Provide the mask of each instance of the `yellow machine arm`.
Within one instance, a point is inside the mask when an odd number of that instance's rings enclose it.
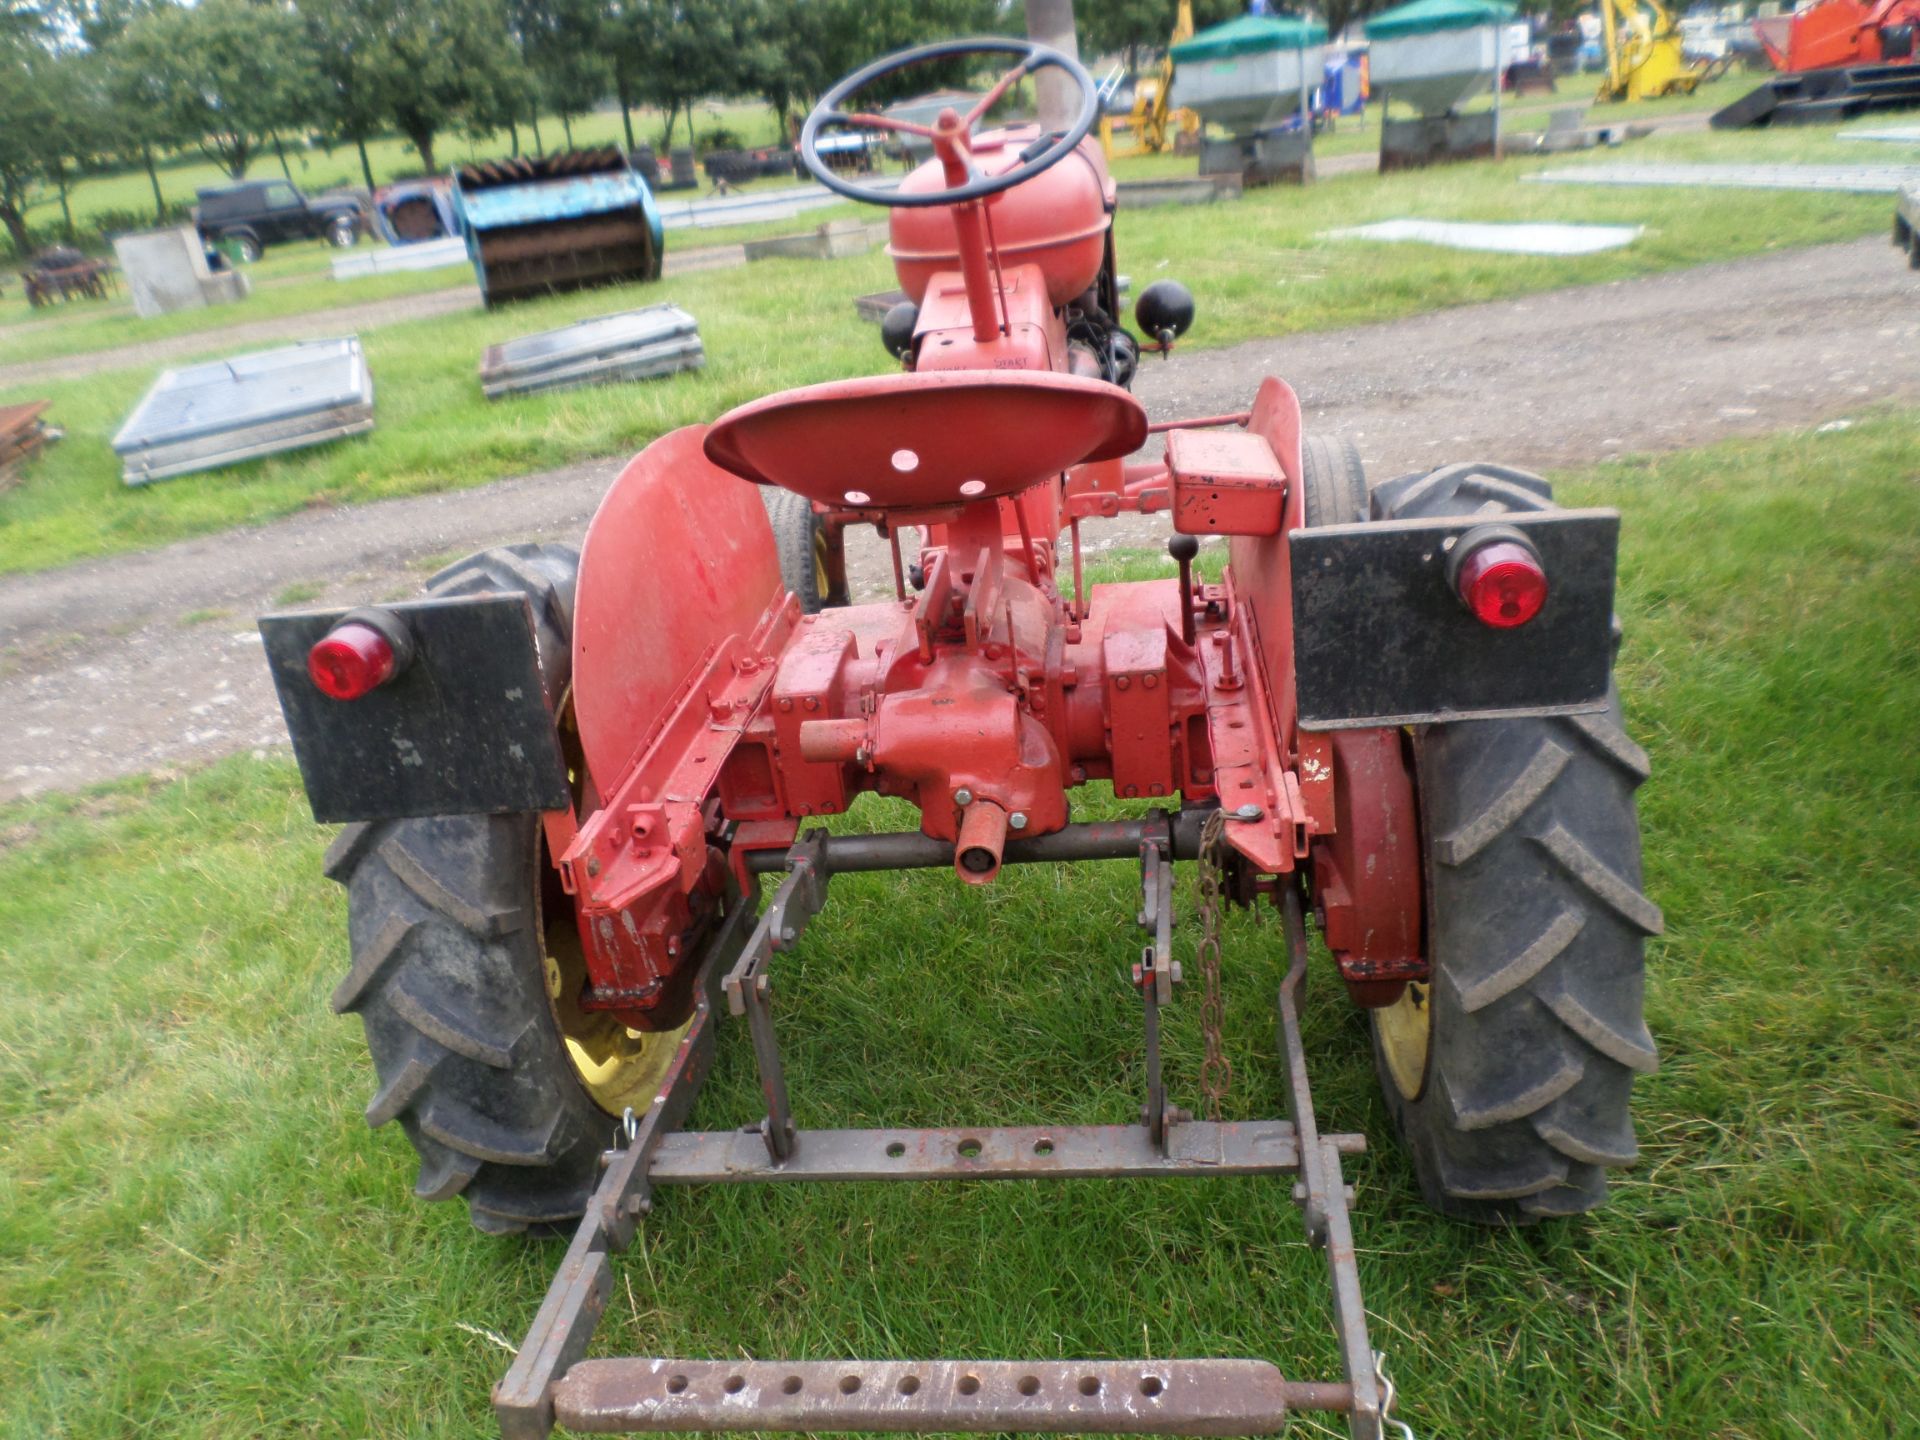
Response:
[[[1103,117],[1100,124],[1101,139],[1108,158],[1162,153],[1173,148],[1177,132],[1198,133],[1199,118],[1190,111],[1171,107],[1170,96],[1174,69],[1171,47],[1191,38],[1195,32],[1191,0],[1180,0],[1167,51],[1154,76],[1137,79],[1133,104],[1125,126],[1133,140],[1125,149],[1117,149],[1114,142],[1114,125],[1110,117]]]
[[[1704,65],[1689,66],[1685,61],[1682,36],[1674,15],[1658,0],[1600,0],[1603,37],[1607,59],[1607,75],[1596,97],[1600,104],[1649,99],[1671,94],[1691,94],[1709,68]]]

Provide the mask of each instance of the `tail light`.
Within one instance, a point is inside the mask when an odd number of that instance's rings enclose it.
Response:
[[[1462,603],[1484,624],[1494,628],[1509,629],[1525,625],[1539,613],[1549,594],[1549,582],[1537,553],[1524,536],[1511,527],[1501,527],[1493,533],[1470,532],[1458,542],[1452,578]]]
[[[335,700],[350,701],[362,698],[400,673],[411,657],[411,645],[405,630],[396,619],[362,611],[350,612],[310,649],[307,659],[308,677],[321,692]]]

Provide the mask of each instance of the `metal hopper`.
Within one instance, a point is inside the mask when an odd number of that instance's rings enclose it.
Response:
[[[1376,92],[1384,92],[1387,103],[1407,104],[1423,116],[1445,116],[1463,102],[1490,87],[1497,69],[1499,28],[1515,14],[1514,6],[1501,0],[1414,0],[1368,20],[1370,83]]]
[[[486,303],[621,281],[646,281],[660,277],[663,252],[663,224],[648,187],[621,150],[606,147],[533,158],[518,157],[462,167],[455,175],[454,204]]]

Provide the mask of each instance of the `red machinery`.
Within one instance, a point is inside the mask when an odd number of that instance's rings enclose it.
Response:
[[[327,865],[350,889],[354,962],[334,1004],[363,1017],[382,1083],[368,1118],[401,1123],[420,1153],[422,1196],[466,1195],[476,1225],[501,1231],[585,1217],[495,1405],[504,1429],[1085,1431],[1252,1435],[1281,1428],[1289,1407],[1343,1411],[1353,1436],[1378,1440],[1392,1398],[1367,1337],[1340,1164],[1364,1139],[1319,1133],[1298,1040],[1309,912],[1373,1027],[1380,1073],[1428,1200],[1450,1215],[1505,1224],[1589,1209],[1634,1150],[1626,1090],[1654,1053],[1640,1016],[1641,944],[1660,916],[1641,893],[1632,792],[1646,771],[1609,691],[1616,515],[1556,510],[1535,476],[1469,462],[1367,488],[1350,447],[1303,437],[1299,401],[1279,378],[1252,380],[1246,412],[1154,426],[1128,390],[1138,346],[1120,323],[1112,232],[1115,190],[1089,134],[1098,104],[1085,70],[1046,48],[999,40],[937,44],[878,62],[835,87],[805,124],[800,152],[822,184],[892,208],[892,253],[913,318],[892,328],[900,370],[777,394],[654,441],[613,483],[576,558],[566,547],[514,546],[452,567],[420,602],[264,619],[262,630],[317,819],[348,820]],[[619,1250],[664,1186],[715,1181],[1230,1174],[1284,1176],[1329,1267],[1345,1373],[1331,1384],[1288,1381],[1266,1360],[872,1362],[582,1359]],[[1103,859],[1139,864],[1145,1100],[1137,1122],[1087,1127],[832,1131],[798,1127],[775,1033],[770,972],[824,904],[835,873],[937,867],[984,886],[1007,864]],[[1174,997],[1173,863],[1199,861],[1208,903],[1274,903],[1291,960],[1278,1014],[1290,1119],[1228,1124],[1172,1107],[1160,1065],[1158,1009]],[[756,486],[780,487],[810,524],[874,526],[893,548],[892,597],[808,614],[786,588]],[[972,112],[925,127],[839,108],[855,91],[906,64],[976,52],[1018,57]],[[682,1132],[726,1012],[747,1019],[768,1107],[757,1131]],[[1080,563],[1081,527],[1124,512],[1166,513],[1179,578],[1087,586]],[[918,130],[936,153],[894,192],[861,187],[820,160],[818,138],[832,126]],[[1081,87],[1078,121],[1064,133],[971,130],[1010,84],[1055,65]],[[832,835],[806,821],[847,811],[867,790],[912,801],[918,832]],[[1165,352],[1193,318],[1184,290],[1160,284],[1135,310],[1149,346]],[[1075,821],[1072,792],[1097,780],[1126,802],[1127,819]],[[1194,575],[1199,536],[1224,539],[1229,562],[1218,584]],[[1198,968],[1217,1003],[1219,937],[1209,921]],[[606,1115],[626,1117],[605,1154]],[[759,876],[782,877],[762,909]]]
[[[1860,65],[1912,63],[1915,56],[1915,35],[1920,26],[1920,0],[1822,0],[1790,14],[1754,20],[1754,29],[1775,69],[1788,73]]]
[[[1838,123],[1878,112],[1905,110],[1920,104],[1920,65],[1916,65],[1916,31],[1920,29],[1920,0],[1823,0],[1789,15],[1757,19],[1754,28],[1769,58],[1780,73],[1715,113],[1709,123],[1718,130],[1793,124]]]

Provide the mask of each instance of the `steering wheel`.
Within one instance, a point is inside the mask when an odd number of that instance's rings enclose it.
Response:
[[[810,173],[825,186],[849,198],[886,207],[933,207],[974,201],[1008,190],[1060,162],[1087,136],[1099,114],[1097,86],[1083,66],[1062,52],[1030,41],[988,37],[938,42],[898,52],[875,61],[840,82],[823,96],[803,124],[798,154]],[[1020,57],[946,134],[962,138],[1011,87],[1028,74],[1050,66],[1063,70],[1077,86],[1079,107],[1073,123],[1036,154],[1030,146],[1019,166],[1001,175],[976,176],[965,183],[932,192],[899,193],[855,184],[833,171],[819,156],[817,145],[822,129],[831,125],[911,134],[934,140],[942,134],[938,128],[870,112],[847,112],[841,108],[849,97],[883,77],[922,62],[982,53],[1014,55]]]

